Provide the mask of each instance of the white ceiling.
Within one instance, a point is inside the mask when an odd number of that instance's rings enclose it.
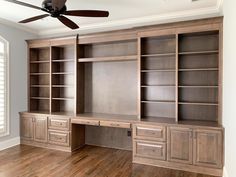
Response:
[[[18,21],[37,15],[44,14],[41,11],[25,7],[0,0],[0,23],[4,23],[10,25],[29,31],[42,36],[57,35],[66,34],[94,32],[125,28],[144,25],[157,24],[168,22],[216,16],[220,15],[221,12],[222,0],[199,0],[195,2],[191,0],[67,0],[67,10],[92,10],[90,9],[99,10],[108,10],[111,15],[107,18],[100,18],[68,17],[80,26],[80,30],[73,31],[67,28],[56,19],[50,17],[27,24],[17,24]],[[41,6],[42,0],[20,0],[28,3],[42,7]]]

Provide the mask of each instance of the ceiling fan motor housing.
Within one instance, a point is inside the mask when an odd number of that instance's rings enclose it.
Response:
[[[54,9],[52,5],[52,0],[44,0],[42,4],[42,8],[44,9],[51,14],[52,17],[59,17],[60,15],[65,13],[67,9],[65,5],[64,6],[62,9]]]

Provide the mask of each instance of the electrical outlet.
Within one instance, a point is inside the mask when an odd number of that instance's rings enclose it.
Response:
[[[131,131],[129,129],[127,132],[127,136],[130,137],[131,137]]]

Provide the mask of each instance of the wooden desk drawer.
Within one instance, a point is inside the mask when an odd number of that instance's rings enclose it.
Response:
[[[70,133],[68,132],[63,132],[49,131],[48,134],[48,140],[50,144],[54,144],[58,145],[69,146],[70,142],[69,144],[70,140]]]
[[[70,128],[70,119],[68,118],[63,118],[49,117],[48,124],[49,129],[62,130],[68,130],[69,132]]]
[[[100,125],[100,121],[96,120],[82,119],[73,119],[73,123],[78,124],[86,125],[99,126]]]
[[[134,141],[134,155],[136,156],[150,158],[154,159],[161,160],[165,161],[166,159],[166,143],[160,143],[145,141]]]
[[[164,141],[166,141],[166,127],[164,126],[159,126],[143,125],[134,125],[134,137],[139,138],[151,140]]]
[[[114,127],[121,128],[131,128],[131,124],[130,123],[122,122],[107,121],[100,121],[100,126]]]

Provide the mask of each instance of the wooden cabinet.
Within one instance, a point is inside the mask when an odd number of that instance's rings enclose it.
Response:
[[[47,117],[43,116],[37,116],[39,117],[34,117],[34,141],[41,142],[47,142]]]
[[[222,168],[223,147],[223,135],[222,131],[218,130],[217,130],[197,129],[195,130],[194,131],[194,144],[193,153],[194,157],[193,160],[194,165],[209,167],[220,168]]]
[[[30,140],[32,140],[38,142],[47,142],[47,116],[41,116],[27,115],[23,115],[25,116],[21,116],[20,125],[21,123],[21,139]]]
[[[20,122],[20,135],[22,139],[33,140],[34,135],[33,126],[33,117],[31,116],[22,116]]]
[[[188,128],[173,127],[169,127],[168,130],[168,161],[174,162],[178,162],[183,163],[192,164],[192,162],[193,154],[192,156],[193,148],[192,129]]]

